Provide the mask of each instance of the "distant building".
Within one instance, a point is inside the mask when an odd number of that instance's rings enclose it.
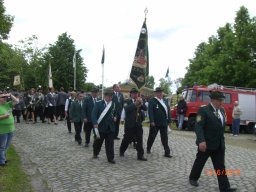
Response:
[[[134,83],[129,81],[130,82],[127,82],[119,84],[121,89],[121,91],[123,94],[125,99],[128,98],[130,98],[130,92],[131,88],[136,87],[137,87]],[[147,98],[151,98],[154,94],[154,90],[146,87],[142,87],[140,90],[141,95],[144,95],[146,99]],[[112,86],[110,87],[105,88],[105,90],[112,90],[113,88]]]

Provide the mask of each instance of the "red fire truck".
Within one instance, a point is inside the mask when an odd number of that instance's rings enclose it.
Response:
[[[230,127],[230,131],[232,128],[232,113],[234,101],[238,101],[242,112],[240,124],[240,131],[244,131],[246,133],[253,133],[256,126],[256,88],[245,88],[239,87],[225,86],[216,84],[212,84],[208,86],[201,85],[199,86],[195,86],[192,88],[188,88],[183,90],[182,95],[187,103],[188,108],[183,125],[183,129],[187,128],[189,130],[194,130],[195,123],[196,119],[196,115],[199,108],[200,107],[209,103],[210,99],[209,97],[210,91],[217,90],[224,93],[225,99],[223,103],[223,107],[225,108],[227,119],[226,125]],[[172,120],[177,123],[177,104],[171,110]]]

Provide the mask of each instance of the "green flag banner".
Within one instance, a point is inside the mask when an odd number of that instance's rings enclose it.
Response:
[[[101,62],[101,64],[104,64],[105,58],[105,48],[103,47],[102,57]]]
[[[148,33],[146,23],[146,18],[142,26],[138,42],[132,67],[130,75],[130,77],[137,86],[139,89],[145,85],[145,80],[149,73],[149,62],[148,43]]]
[[[165,76],[166,78],[169,77],[169,66],[168,68]]]

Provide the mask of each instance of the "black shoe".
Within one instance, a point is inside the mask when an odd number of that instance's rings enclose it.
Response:
[[[173,157],[169,154],[165,154],[164,156],[168,158],[172,158]]]
[[[116,164],[115,160],[109,160],[108,162],[112,164]]]
[[[98,156],[97,155],[93,155],[94,160],[95,159],[98,159]]]
[[[120,153],[120,157],[124,157],[124,153]]]
[[[89,144],[87,143],[86,142],[85,147],[89,147]]]
[[[193,186],[198,187],[199,186],[198,181],[190,179],[189,178],[189,183]]]
[[[115,136],[114,140],[120,140],[120,138],[116,137]]]
[[[2,167],[6,166],[6,164],[0,164],[0,167]]]
[[[82,143],[82,141],[78,141],[78,145],[81,145]]]
[[[142,156],[143,157],[139,157],[137,160],[143,161],[147,161],[147,158],[146,158]]]
[[[235,188],[231,188],[224,190],[220,190],[220,192],[236,192],[238,190]]]
[[[147,154],[151,154],[151,151],[149,150],[147,150]]]

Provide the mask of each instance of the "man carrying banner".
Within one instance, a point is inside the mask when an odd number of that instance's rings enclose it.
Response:
[[[107,89],[104,93],[104,99],[98,102],[96,102],[92,111],[92,121],[94,128],[95,138],[93,146],[93,158],[97,158],[104,140],[105,140],[105,146],[107,158],[109,163],[115,164],[114,155],[114,138],[115,128],[116,114],[116,110],[114,102],[112,102],[113,92],[108,90]]]
[[[133,87],[130,91],[131,99],[129,99],[126,103],[124,108],[125,112],[125,130],[124,137],[121,144],[120,149],[120,156],[123,157],[125,152],[128,147],[128,146],[132,141],[135,137],[137,143],[136,147],[137,153],[137,159],[142,161],[146,161],[148,160],[144,157],[143,140],[143,135],[142,122],[144,119],[144,113],[147,109],[141,97],[139,97],[139,93],[137,89]]]
[[[165,155],[164,156],[169,158],[173,157],[170,154],[170,149],[168,145],[168,138],[167,133],[168,126],[171,122],[170,112],[168,102],[163,99],[163,90],[161,87],[157,87],[154,92],[156,96],[149,101],[148,112],[150,124],[150,129],[147,144],[147,153],[149,154],[152,152],[150,151],[158,132],[160,129],[161,141],[165,151]]]

